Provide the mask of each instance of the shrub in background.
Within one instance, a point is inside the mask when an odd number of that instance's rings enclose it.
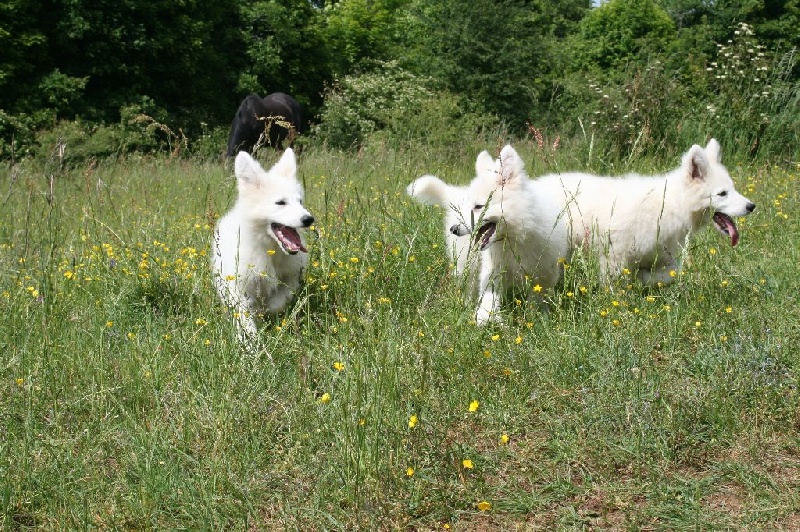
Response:
[[[706,113],[706,123],[717,125],[717,135],[721,142],[728,140],[730,144],[738,142],[743,155],[755,156],[764,149],[771,155],[797,156],[797,152],[792,153],[800,128],[800,82],[792,80],[792,72],[796,65],[796,48],[780,56],[776,56],[759,43],[754,35],[752,27],[745,23],[739,23],[733,37],[724,44],[718,44],[716,60],[710,63],[707,69],[709,91],[704,102],[698,102]]]
[[[718,46],[703,68],[695,68],[690,76],[674,68],[674,56],[658,57],[644,67],[631,67],[620,82],[587,79],[577,73],[563,79],[564,94],[560,103],[566,116],[575,116],[577,124],[565,124],[565,135],[580,133],[592,138],[597,152],[611,160],[631,159],[640,154],[669,157],[693,144],[702,144],[713,136],[720,140],[727,157],[751,158],[761,153],[791,158],[797,156],[794,140],[800,131],[800,84],[791,77],[796,64],[796,49],[775,58],[757,42],[750,27],[743,23],[738,25],[731,40]]]
[[[445,91],[433,89],[431,80],[413,74],[401,68],[395,62],[379,63],[373,71],[359,75],[345,77],[326,91],[320,122],[311,130],[316,139],[330,147],[344,149],[363,144],[369,139],[392,142],[413,139],[423,142],[437,144],[455,143],[465,138],[473,138],[482,127],[490,126],[495,120],[484,118],[464,110],[458,97]]]
[[[180,130],[176,133],[166,123],[166,113],[157,107],[151,99],[144,97],[140,103],[124,106],[120,110],[121,121],[116,124],[94,124],[79,120],[58,122],[54,127],[38,132],[35,137],[34,154],[43,157],[53,157],[55,153],[62,164],[70,165],[79,164],[93,158],[117,157],[134,152],[147,154],[161,152],[175,153],[186,147],[187,141]]]

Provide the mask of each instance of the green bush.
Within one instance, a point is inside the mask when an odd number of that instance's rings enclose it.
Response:
[[[87,123],[80,120],[58,122],[54,127],[40,131],[36,134],[34,153],[40,157],[59,159],[61,164],[71,165],[78,164],[93,158],[117,157],[125,154],[167,152],[176,153],[187,146],[187,140],[180,131],[174,132],[164,121],[167,114],[155,105],[151,99],[145,97],[139,103],[123,106],[120,110],[120,122],[112,125]]]
[[[23,156],[29,154],[35,138],[37,130],[47,121],[45,116],[46,112],[40,112],[33,115],[27,114],[10,114],[0,108],[0,159],[5,160]]]
[[[431,80],[413,74],[400,68],[395,62],[381,63],[375,70],[361,75],[346,77],[327,90],[319,124],[312,129],[315,137],[326,145],[336,148],[348,148],[363,144],[370,138],[382,141],[399,141],[416,140],[434,144],[447,144],[474,137],[481,128],[490,126],[497,120],[484,118],[464,110],[462,100],[449,92],[433,89]]]

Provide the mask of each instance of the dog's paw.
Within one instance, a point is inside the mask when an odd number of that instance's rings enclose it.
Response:
[[[476,322],[478,326],[482,326],[491,323],[502,323],[502,319],[499,312],[482,308],[479,308],[476,314]]]

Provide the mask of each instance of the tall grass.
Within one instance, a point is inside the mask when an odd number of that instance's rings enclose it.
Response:
[[[309,208],[319,222],[309,237],[310,260],[306,284],[289,311],[266,321],[262,333],[273,360],[239,349],[231,312],[219,305],[210,282],[207,254],[214,220],[233,203],[232,169],[215,162],[144,157],[65,168],[57,158],[3,169],[0,223],[0,344],[4,354],[0,368],[0,520],[9,529],[137,528],[310,529],[708,528],[793,529],[800,523],[798,488],[798,317],[797,167],[729,167],[741,191],[759,205],[754,215],[739,222],[743,241],[733,250],[711,228],[696,236],[682,277],[668,289],[646,290],[625,277],[612,287],[600,286],[590,257],[574,257],[543,314],[515,293],[504,307],[505,325],[476,328],[473,303],[463,302],[461,284],[450,276],[443,248],[441,213],[409,201],[404,186],[423,173],[435,173],[449,182],[466,183],[481,145],[453,151],[365,148],[358,156],[307,148],[299,163]],[[593,164],[589,143],[569,147],[528,139],[517,144],[532,174]],[[662,164],[636,158],[628,163],[640,171],[666,171]],[[275,161],[274,153],[260,154],[266,165]]]
[[[582,75],[569,81],[564,103],[573,99],[579,101],[577,112],[565,112],[563,116],[579,116],[576,132],[595,141],[596,151],[609,167],[618,169],[618,163],[626,164],[639,157],[670,158],[675,149],[687,150],[692,144],[700,144],[713,135],[725,146],[727,160],[747,161],[758,160],[785,163],[798,160],[798,148],[795,140],[800,134],[800,84],[797,79],[797,49],[769,50],[758,43],[750,26],[740,22],[732,39],[718,46],[715,54],[706,60],[686,60],[683,55],[652,60],[645,68],[634,66],[621,79],[607,80],[587,79]]]

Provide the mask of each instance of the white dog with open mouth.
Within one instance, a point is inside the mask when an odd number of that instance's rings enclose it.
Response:
[[[471,246],[471,239],[468,234],[458,235],[451,231],[451,227],[469,222],[472,211],[472,202],[468,195],[469,187],[463,186],[449,185],[434,175],[425,175],[410,183],[406,190],[407,194],[422,204],[441,207],[444,211],[444,230],[446,253],[453,266],[453,271],[456,276],[469,276],[468,285],[471,293],[475,291],[476,285],[475,277],[480,256],[476,246]],[[482,151],[477,157],[475,165],[476,176],[483,176],[494,172],[495,161],[487,151]]]
[[[490,321],[499,321],[502,292],[511,287],[527,282],[538,290],[549,289],[555,286],[561,277],[563,269],[562,263],[569,250],[568,232],[561,208],[544,192],[540,183],[529,179],[524,170],[524,163],[512,146],[506,145],[502,150],[491,171],[480,173],[471,183],[466,196],[471,212],[467,221],[454,224],[450,229],[454,234],[462,236],[474,233],[473,239],[481,251],[479,282],[479,302],[475,321],[480,325]]]
[[[718,230],[729,237],[733,247],[738,243],[739,234],[733,218],[749,215],[755,208],[755,204],[737,192],[727,170],[721,163],[721,150],[718,142],[712,138],[705,148],[695,144],[682,157],[681,165],[669,173],[653,176],[630,175],[620,178],[600,177],[584,173],[551,174],[537,180],[548,201],[556,204],[566,213],[573,247],[590,249],[597,255],[602,277],[606,283],[626,269],[636,273],[641,282],[652,285],[670,283],[681,267],[680,258],[690,234],[712,221]]]
[[[302,273],[308,261],[307,250],[298,229],[311,227],[315,219],[303,205],[304,195],[303,189],[296,176],[297,169],[295,155],[291,149],[287,149],[277,163],[268,172],[246,152],[240,152],[235,159],[235,172],[238,189],[238,198],[233,208],[218,221],[214,234],[211,259],[215,286],[223,302],[237,312],[240,338],[256,333],[256,316],[260,313],[279,313],[292,298],[300,285]]]

